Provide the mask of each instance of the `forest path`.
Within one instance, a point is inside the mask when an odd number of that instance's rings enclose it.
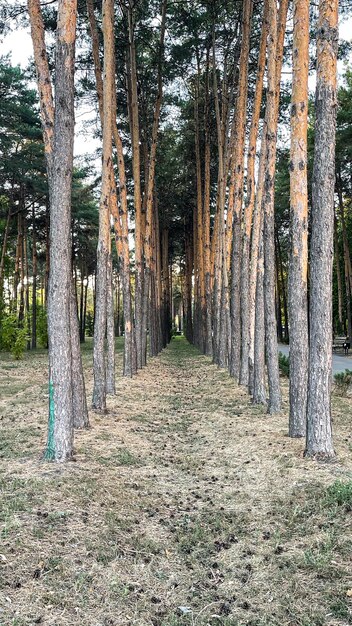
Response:
[[[352,355],[348,356],[340,355],[333,353],[332,358],[332,368],[333,374],[343,372],[347,369],[352,370]],[[279,344],[278,347],[279,351],[289,357],[289,346],[286,344]]]
[[[336,408],[338,463],[316,464],[302,458],[303,442],[286,438],[287,414],[269,418],[261,407],[252,406],[244,390],[182,338],[175,338],[167,349],[132,380],[117,377],[117,395],[108,400],[109,412],[106,416],[90,413],[92,429],[76,433],[76,461],[63,467],[39,461],[46,430],[45,386],[46,354],[9,368],[15,389],[27,371],[31,384],[24,393],[19,390],[0,406],[7,444],[2,450],[7,462],[1,469],[0,519],[2,526],[0,624],[12,626],[48,625],[76,626],[243,626],[342,625],[348,623],[337,615],[346,609],[346,586],[350,587],[350,522],[343,507],[334,513],[324,509],[327,485],[352,476],[350,429],[345,400]],[[85,351],[88,394],[91,390],[91,351]],[[121,367],[122,354],[119,350],[117,367]]]

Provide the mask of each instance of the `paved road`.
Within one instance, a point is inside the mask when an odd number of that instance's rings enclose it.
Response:
[[[334,353],[333,356],[333,373],[343,372],[347,369],[352,370],[352,356],[347,357],[342,355],[341,356]],[[279,351],[288,356],[289,354],[289,346],[284,344],[279,344]]]

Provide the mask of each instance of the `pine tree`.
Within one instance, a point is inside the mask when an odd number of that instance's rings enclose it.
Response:
[[[307,153],[309,39],[309,0],[294,0],[293,67],[291,111],[290,194],[291,216],[291,248],[289,282],[289,316],[290,338],[290,400],[289,433],[290,437],[304,437],[306,430],[306,419],[308,368],[308,319],[307,286],[308,250],[308,212]]]
[[[334,211],[336,102],[337,51],[338,41],[338,0],[320,0],[317,36],[317,77],[315,107],[315,135],[312,204],[312,225],[310,271],[310,329],[306,456],[321,458],[329,458],[334,456],[332,437],[331,420],[332,336],[332,274]]]

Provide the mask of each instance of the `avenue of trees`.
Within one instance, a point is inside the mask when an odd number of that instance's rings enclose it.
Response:
[[[30,0],[4,11],[5,22],[14,29],[21,20],[30,25],[37,93],[28,84],[34,77],[0,58],[0,213],[2,241],[0,266],[1,346],[7,348],[9,333],[32,348],[49,345],[49,421],[46,459],[66,462],[73,454],[74,429],[90,427],[80,347],[89,326],[94,326],[92,409],[106,414],[108,394],[115,394],[115,334],[124,334],[123,376],[132,377],[168,344],[177,318],[187,339],[247,389],[254,403],[266,405],[269,416],[282,411],[277,341],[290,342],[289,437],[306,437],[305,455],[315,458],[334,457],[331,423],[332,334],[352,336],[352,274],[350,252],[352,241],[351,179],[352,73],[346,61],[343,82],[337,88],[337,60],[349,58],[350,47],[342,41],[338,52],[338,19],[348,13],[348,4],[334,0],[260,0],[193,0],[189,2],[130,0],[58,0],[57,4]],[[97,111],[86,131],[101,138],[101,172],[73,162],[75,110],[79,106]],[[309,75],[315,76],[314,94],[308,90]]]

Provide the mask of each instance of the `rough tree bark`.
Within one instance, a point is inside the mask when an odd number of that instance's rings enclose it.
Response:
[[[278,118],[281,70],[282,65],[283,45],[286,24],[288,5],[288,0],[281,0],[278,14],[276,0],[269,0],[268,5],[268,79],[266,121],[266,157],[264,195],[263,199],[264,205],[264,288],[266,353],[269,388],[269,395],[268,412],[273,415],[281,410],[281,396],[278,360],[276,312],[275,307],[275,230],[274,207],[274,191]]]
[[[262,214],[264,210],[263,201],[265,174],[266,152],[266,124],[264,119],[261,142],[257,183],[253,216],[251,244],[249,280],[249,305],[250,309],[249,332],[249,340],[250,344],[249,355],[249,393],[253,394],[254,376],[254,367],[256,351],[255,352],[256,322],[256,315],[257,305],[256,301],[257,287],[257,273],[261,232]],[[263,338],[264,342],[260,350],[265,354],[265,338],[263,333]]]
[[[163,0],[162,7],[159,47],[158,69],[157,82],[158,90],[154,110],[151,146],[149,158],[147,190],[145,236],[144,244],[145,262],[144,288],[143,295],[143,306],[144,316],[147,310],[150,293],[152,265],[152,243],[153,221],[153,213],[156,209],[154,199],[155,175],[157,144],[160,115],[163,91],[162,78],[162,74],[164,54],[164,45],[166,25],[166,18],[167,0]],[[146,325],[142,332],[146,334]]]
[[[59,0],[58,9],[56,42],[55,85],[54,147],[53,151],[50,201],[50,263],[48,305],[49,362],[50,380],[50,392],[52,403],[54,423],[52,432],[49,424],[47,458],[62,462],[71,458],[73,453],[73,432],[74,418],[73,409],[71,327],[70,315],[71,311],[72,278],[71,257],[71,193],[73,158],[74,126],[74,72],[77,0]]]
[[[205,353],[212,358],[213,353],[212,338],[212,309],[211,286],[211,245],[210,222],[210,194],[211,174],[210,170],[211,162],[211,158],[209,105],[210,87],[209,66],[210,56],[208,47],[207,51],[205,77],[205,107],[204,114],[205,136],[204,161],[204,172],[203,223],[204,245],[204,264],[205,286]]]
[[[32,317],[31,324],[32,328],[31,335],[31,348],[36,350],[37,344],[37,279],[37,271],[38,267],[37,258],[37,248],[36,233],[35,210],[35,205],[33,202],[32,211]]]
[[[135,254],[136,272],[135,279],[136,283],[135,292],[135,334],[137,357],[137,365],[138,369],[142,368],[146,363],[146,343],[144,337],[146,333],[146,320],[143,311],[144,285],[144,261],[143,257],[144,251],[144,231],[142,211],[141,178],[140,153],[140,134],[137,73],[133,7],[130,6],[128,12],[129,52],[129,68],[130,72],[129,81],[131,92],[131,97],[129,103],[129,112],[131,123],[132,153],[132,159],[134,190],[135,230]]]
[[[265,0],[263,10],[263,18],[257,70],[255,93],[249,139],[247,158],[247,192],[245,214],[245,230],[243,235],[242,283],[241,291],[248,292],[246,313],[242,308],[242,325],[249,329],[244,332],[248,334],[248,346],[247,350],[248,364],[248,385],[250,392],[253,384],[254,350],[254,329],[257,262],[259,245],[259,232],[260,218],[261,200],[256,204],[255,175],[255,164],[259,122],[265,69],[268,25],[267,20],[267,0]],[[260,157],[259,170],[262,182],[264,177],[263,156]],[[262,196],[262,184],[261,186],[261,198]]]
[[[92,402],[92,406],[95,410],[103,413],[106,412],[106,375],[105,352],[105,341],[107,317],[107,291],[108,263],[110,251],[110,208],[111,186],[112,140],[112,109],[114,80],[113,76],[114,60],[114,9],[113,0],[104,0],[102,5],[103,17],[104,59],[103,106],[103,151],[102,174],[102,185],[99,209],[99,232],[97,252],[97,268],[95,310],[93,359],[94,382]]]
[[[107,275],[107,338],[106,373],[106,393],[109,395],[115,395],[116,390],[115,385],[115,327],[114,304],[113,283],[112,260],[111,250],[108,258]]]
[[[242,214],[244,175],[244,157],[248,91],[248,65],[250,44],[251,21],[253,5],[252,0],[244,1],[242,32],[242,40],[240,58],[238,91],[236,103],[236,139],[232,164],[231,180],[229,194],[233,201],[233,210],[230,205],[229,217],[226,228],[227,232],[227,259],[229,259],[231,248],[231,336],[230,373],[243,384],[248,384],[248,336],[247,327],[241,332],[242,328],[243,308],[248,306],[248,290],[245,294],[241,290],[242,238]],[[241,351],[243,356],[243,351],[247,353],[245,365],[241,357]],[[246,342],[246,349],[242,348]],[[233,211],[233,222],[231,217]]]
[[[248,72],[250,45],[251,23],[253,4],[252,0],[248,0],[244,4],[243,31],[239,73],[238,97],[236,111],[237,120],[236,135],[236,147],[234,163],[235,173],[235,194],[234,213],[241,226],[242,219],[243,192],[244,182],[244,157],[248,92]],[[242,242],[239,242],[240,248],[233,257],[236,265],[232,266],[232,274],[236,272],[239,276],[240,294],[240,319],[237,323],[240,324],[240,344],[238,348],[240,357],[240,365],[239,382],[243,385],[248,385],[248,260],[251,217],[246,209],[242,234]],[[257,106],[259,119],[260,106]]]
[[[253,403],[266,405],[265,369],[265,352],[264,348],[265,342],[264,298],[264,253],[263,230],[263,210],[260,214],[259,235],[258,244],[257,267],[256,293],[255,300],[255,321],[254,344],[253,384]]]
[[[112,110],[112,129],[114,142],[117,154],[119,181],[120,211],[117,202],[117,191],[113,164],[111,163],[110,181],[111,187],[110,209],[114,224],[116,246],[119,259],[123,294],[124,322],[125,331],[124,348],[123,371],[124,376],[131,377],[133,368],[132,364],[134,351],[133,340],[132,303],[130,276],[130,265],[128,231],[128,213],[126,173],[122,142],[116,121],[117,113],[117,108],[115,78],[115,66],[113,67],[113,76],[114,80]],[[87,0],[87,10],[89,18],[96,85],[101,126],[103,127],[103,82],[99,54],[99,39],[97,25],[94,13],[93,0]]]
[[[293,68],[291,110],[290,190],[290,215],[291,221],[290,230],[291,240],[288,290],[289,304],[290,352],[289,401],[289,437],[304,437],[306,430],[307,389],[308,381],[308,319],[307,286],[308,262],[308,196],[307,173],[307,136],[308,114],[308,76],[309,54],[309,0],[294,0],[293,31]]]
[[[337,103],[336,90],[338,34],[338,0],[320,0],[317,34],[317,76],[315,109],[316,113],[312,200],[312,225],[310,271],[310,343],[307,424],[306,456],[318,458],[329,458],[334,456],[331,421],[332,338],[332,274],[333,252],[335,158],[336,107]]]
[[[40,111],[46,159],[50,202],[50,209],[46,213],[46,235],[47,239],[46,252],[45,298],[49,309],[50,274],[58,281],[55,277],[55,269],[51,270],[52,257],[56,256],[57,265],[60,265],[60,242],[57,249],[52,250],[56,245],[56,229],[64,237],[65,233],[61,231],[59,215],[55,215],[54,226],[52,224],[52,215],[57,211],[61,212],[54,203],[53,196],[54,176],[64,175],[57,163],[57,169],[54,173],[54,153],[56,146],[54,142],[55,124],[64,125],[68,136],[72,131],[72,138],[66,146],[62,143],[66,136],[58,140],[58,148],[69,151],[73,142],[74,113],[73,90],[76,14],[76,3],[70,0],[60,2],[58,9],[57,50],[58,48],[57,61],[60,65],[59,70],[65,72],[59,89],[55,96],[55,102],[60,101],[60,110],[56,112],[52,92],[52,86],[45,43],[44,28],[39,0],[28,0],[28,5],[40,104]],[[82,413],[74,415],[73,421],[82,424],[89,425],[86,397],[79,397],[79,394],[84,393],[84,377],[79,345],[79,339],[78,321],[74,319],[69,311],[71,344],[71,356],[74,361],[74,367],[64,372],[70,385],[75,411],[79,406]],[[62,436],[62,429],[54,429],[55,413],[54,390],[49,371],[49,388],[51,400],[49,404],[49,426],[48,445],[46,455],[48,459],[65,460],[65,454],[56,453],[56,440]],[[67,171],[66,183],[70,185],[69,198],[71,195],[71,186],[72,166]],[[65,109],[65,80],[68,80],[68,91],[67,105]],[[66,301],[67,307],[72,303],[71,295],[67,295]],[[72,120],[66,124],[65,115],[72,114]],[[67,430],[71,429],[71,420],[66,419]],[[73,283],[70,276],[69,287],[73,291]],[[71,209],[65,206],[71,220]],[[62,446],[58,440],[57,450],[61,450]],[[56,115],[64,120],[57,123]],[[72,276],[71,260],[68,266]],[[55,197],[55,202],[59,202],[61,197]],[[49,337],[51,331],[48,323]],[[68,433],[67,440],[72,438]],[[65,201],[69,202],[66,194]],[[58,78],[58,69],[55,74]],[[56,354],[53,359],[59,358]],[[68,249],[71,250],[71,242]],[[62,257],[63,263],[66,257]],[[60,388],[56,391],[60,393]]]
[[[344,321],[343,316],[343,304],[342,287],[341,264],[339,244],[338,228],[337,223],[336,213],[335,212],[334,221],[334,258],[336,270],[337,285],[338,299],[338,309],[339,331],[340,333],[343,326]]]

